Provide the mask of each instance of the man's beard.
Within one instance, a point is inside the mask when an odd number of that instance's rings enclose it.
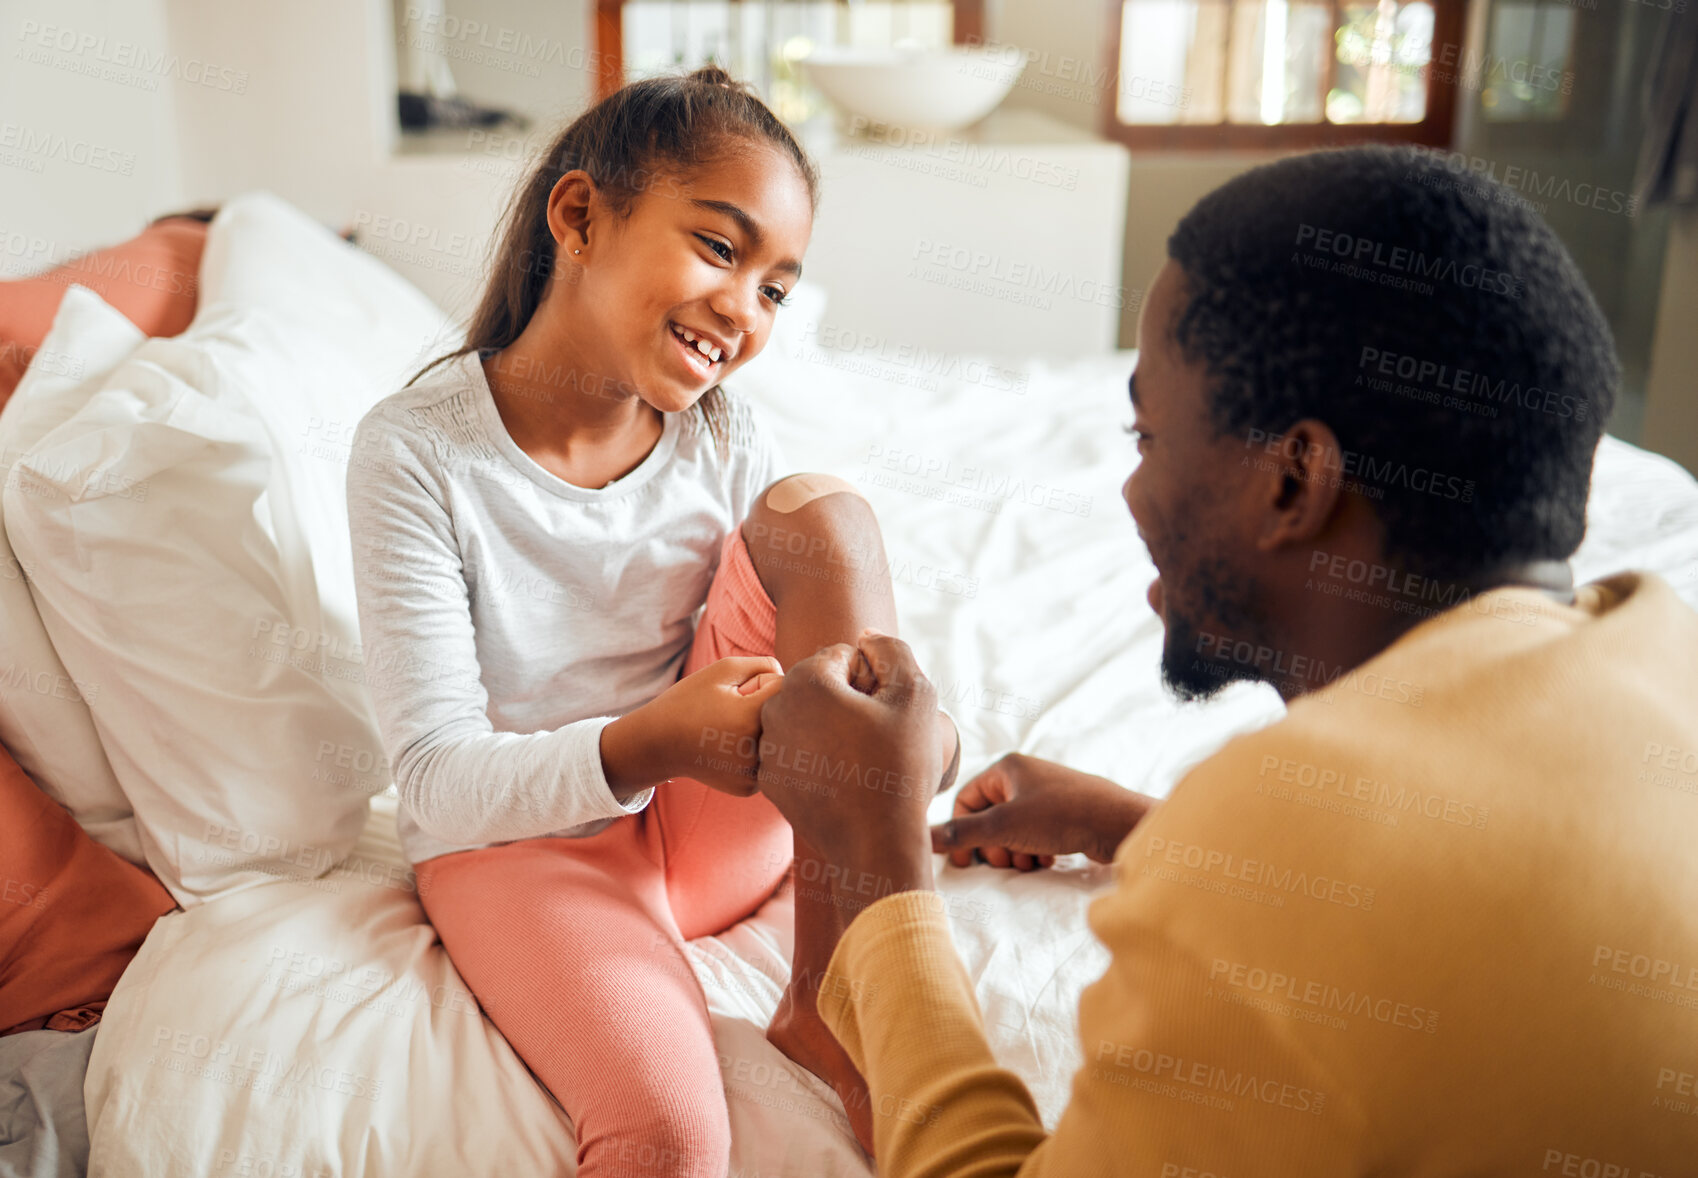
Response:
[[[1271,646],[1265,641],[1266,623],[1250,589],[1235,578],[1225,562],[1216,558],[1204,561],[1196,571],[1170,588],[1164,575],[1165,637],[1161,665],[1162,682],[1180,700],[1190,702],[1211,699],[1235,681],[1259,682],[1265,678],[1254,663],[1236,660],[1216,652],[1240,649],[1246,640],[1255,648]],[[1194,622],[1190,611],[1195,608],[1202,621]]]

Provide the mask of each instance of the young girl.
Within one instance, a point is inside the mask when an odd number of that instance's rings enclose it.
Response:
[[[718,383],[760,352],[800,271],[817,196],[815,170],[785,127],[749,92],[714,68],[634,83],[599,103],[562,132],[517,192],[466,346],[375,407],[360,424],[348,487],[367,678],[401,798],[399,829],[428,916],[483,1009],[574,1121],[581,1175],[722,1176],[728,1163],[729,1121],[705,1000],[682,941],[728,928],[768,898],[802,848],[753,780],[760,707],[795,661],[871,627],[895,632],[892,594],[872,511],[848,483],[815,474],[774,481],[774,454],[748,409]],[[838,1090],[863,1146],[872,1144],[865,1087],[816,1014],[817,990],[841,916],[800,890],[792,980],[767,1037]],[[951,777],[959,746],[952,724],[940,720],[938,739]]]

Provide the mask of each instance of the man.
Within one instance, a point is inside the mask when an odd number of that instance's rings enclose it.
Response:
[[[1376,147],[1291,158],[1253,171],[1209,195],[1181,221],[1143,309],[1132,398],[1140,460],[1123,493],[1160,574],[1149,598],[1166,625],[1163,677],[1183,697],[1204,697],[1236,678],[1270,682],[1290,704],[1284,720],[1227,744],[1154,807],[1108,782],[1028,758],[1009,758],[964,787],[955,819],[927,835],[924,790],[885,787],[937,780],[933,692],[904,643],[872,633],[799,663],[763,711],[762,790],[857,890],[871,873],[889,894],[871,904],[848,886],[834,901],[852,916],[822,986],[818,1009],[868,1083],[880,1171],[889,1175],[1137,1175],[1548,1174],[1667,1178],[1698,1173],[1698,786],[1678,766],[1698,744],[1698,618],[1658,578],[1627,573],[1576,590],[1565,563],[1582,538],[1592,455],[1616,393],[1617,367],[1607,327],[1573,263],[1544,223],[1507,189],[1456,180],[1429,154]],[[1113,959],[1079,1009],[1084,1062],[1054,1134],[1047,1135],[1020,1080],[995,1065],[933,884],[933,848],[1027,868],[1065,851],[1115,858],[1118,880],[1089,918]],[[878,798],[842,783],[844,761],[881,786]],[[862,657],[878,680],[870,695],[849,685]]]

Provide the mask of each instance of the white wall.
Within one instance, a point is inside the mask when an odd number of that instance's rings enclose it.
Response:
[[[164,0],[173,44],[186,53],[232,56],[252,79],[246,95],[203,92],[179,96],[184,190],[195,200],[215,201],[252,188],[269,188],[334,228],[353,227],[366,246],[454,313],[468,308],[479,286],[487,242],[518,173],[518,165],[501,155],[396,154],[394,22],[391,0],[295,0],[279,6],[250,0]],[[538,0],[481,0],[473,8],[483,25],[448,24],[457,80],[465,94],[567,113],[581,106],[590,91],[588,55],[567,55],[591,43],[588,10],[582,2],[562,4]]]
[[[0,0],[0,265],[0,279],[35,272],[87,248],[132,236],[150,219],[182,202],[174,101],[185,63],[171,60],[163,0]],[[190,63],[187,72],[198,78],[198,67]]]
[[[130,237],[153,217],[192,205],[213,204],[253,188],[271,189],[333,228],[354,227],[365,244],[450,310],[464,310],[478,286],[488,236],[518,174],[518,164],[504,154],[395,154],[392,0],[30,0],[0,0],[0,274],[30,273],[77,252]],[[591,24],[585,0],[479,0],[473,7],[483,27],[452,26],[456,80],[466,94],[526,109],[538,117],[532,134],[547,134],[556,119],[582,107],[592,89]]]

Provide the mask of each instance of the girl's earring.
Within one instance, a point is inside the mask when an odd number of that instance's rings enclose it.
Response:
[[[581,254],[581,249],[574,249],[573,251],[574,255]]]

